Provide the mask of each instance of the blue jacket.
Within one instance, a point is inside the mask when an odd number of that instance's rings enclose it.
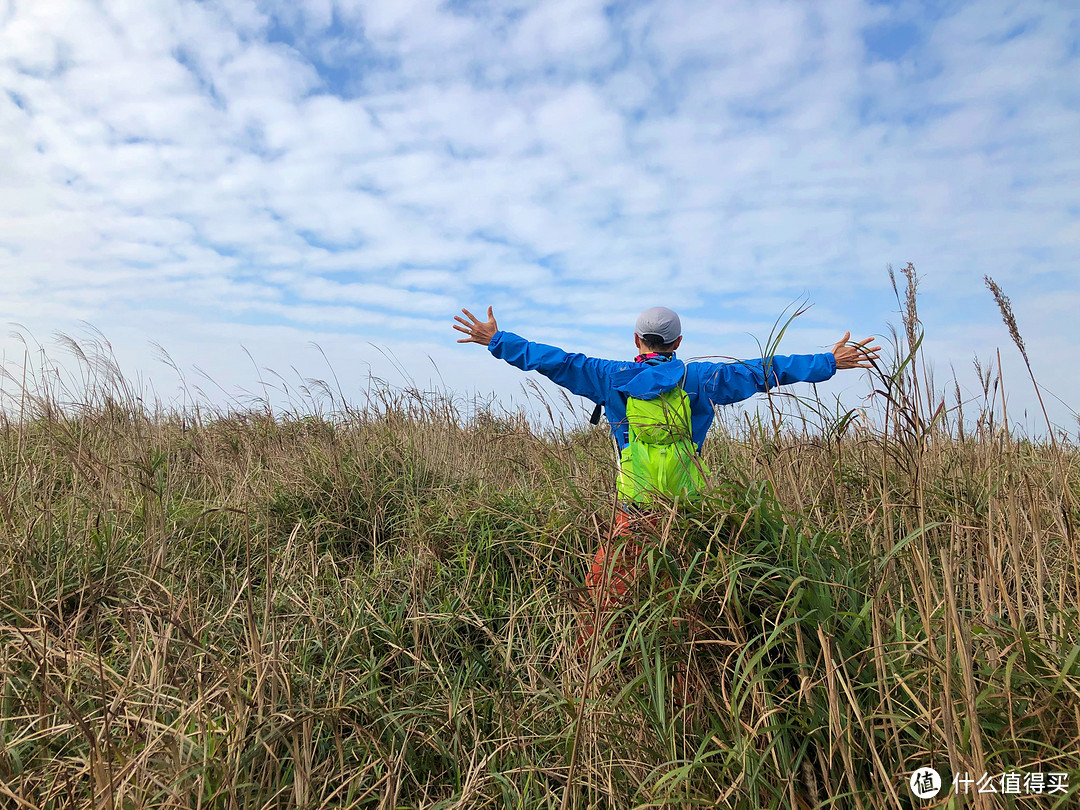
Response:
[[[735,403],[774,386],[800,382],[820,382],[831,378],[836,370],[835,356],[831,353],[808,355],[774,356],[768,360],[768,386],[766,382],[765,362],[761,359],[729,363],[694,362],[686,364],[676,358],[656,365],[591,358],[579,353],[568,353],[556,347],[528,341],[512,332],[498,331],[488,347],[492,355],[526,371],[535,370],[573,393],[603,405],[614,437],[621,451],[628,443],[625,397],[651,399],[678,386],[686,371],[683,387],[689,396],[693,439],[699,451],[715,415],[713,406]]]

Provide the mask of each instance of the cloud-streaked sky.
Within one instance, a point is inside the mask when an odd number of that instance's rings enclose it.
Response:
[[[457,339],[450,320],[462,305],[478,313],[493,304],[501,329],[607,358],[631,356],[635,313],[658,302],[681,312],[686,355],[752,356],[785,306],[803,298],[813,303],[781,344],[785,354],[827,350],[844,331],[881,335],[899,316],[885,267],[917,266],[928,352],[941,383],[952,367],[973,392],[972,357],[990,358],[1000,345],[1012,409],[1035,408],[1031,385],[981,278],[991,274],[1011,298],[1039,381],[1074,410],[1080,409],[1080,328],[1080,10],[1074,2],[857,2],[517,0],[0,0],[0,321],[19,323],[49,347],[56,331],[78,336],[83,320],[103,330],[129,374],[144,374],[167,400],[178,376],[156,359],[155,341],[185,370],[200,368],[227,390],[255,388],[252,361],[288,376],[326,376],[320,344],[347,392],[366,390],[369,370],[398,383],[388,353],[424,388],[432,378],[459,392],[488,391],[520,400],[523,375]],[[851,373],[820,388],[855,405],[869,385]],[[22,343],[5,335],[0,341],[7,363],[22,362]],[[1054,420],[1076,431],[1069,408],[1049,397]]]

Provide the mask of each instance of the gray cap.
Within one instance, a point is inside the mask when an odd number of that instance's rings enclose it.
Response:
[[[657,306],[645,310],[638,316],[635,327],[635,332],[638,336],[651,335],[656,335],[662,338],[665,344],[670,344],[682,334],[681,322],[677,314],[669,308]]]

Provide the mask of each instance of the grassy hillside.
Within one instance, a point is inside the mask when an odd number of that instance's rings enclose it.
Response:
[[[612,519],[612,450],[605,430],[537,433],[522,417],[463,419],[446,400],[388,392],[361,412],[339,408],[334,415],[148,411],[122,381],[99,367],[75,398],[38,385],[10,400],[0,434],[0,800],[4,807],[365,808],[914,807],[907,778],[918,766],[935,765],[949,787],[955,774],[1066,773],[1066,794],[967,796],[962,806],[1075,807],[1080,789],[1080,510],[1080,460],[1074,443],[1017,439],[992,421],[996,381],[986,376],[986,399],[964,423],[921,388],[910,357],[878,380],[889,400],[886,425],[872,430],[853,414],[719,424],[706,454],[714,488],[703,504],[672,514],[646,552],[647,572],[598,642],[578,651],[587,563]]]

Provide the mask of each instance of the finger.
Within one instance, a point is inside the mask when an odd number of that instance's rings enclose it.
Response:
[[[454,316],[454,320],[465,326],[470,326],[471,324],[464,319],[459,316]]]
[[[850,338],[850,331],[846,331],[844,336],[840,341],[841,344],[846,344]]]
[[[463,308],[462,311],[465,314],[475,323],[480,323],[479,319],[478,319],[470,312],[466,309]]]
[[[471,342],[476,342],[471,338],[464,338],[466,339],[461,339],[457,340],[458,343]]]
[[[488,310],[488,318],[489,322],[494,321],[493,310],[492,306],[489,305]]]
[[[453,327],[456,330],[467,334],[472,335],[472,330],[456,324],[454,324]]]

